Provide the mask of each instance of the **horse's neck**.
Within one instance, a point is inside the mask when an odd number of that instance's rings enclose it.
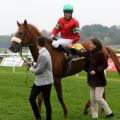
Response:
[[[46,42],[46,45],[45,46],[50,53],[51,53],[52,47],[50,43]]]
[[[37,45],[32,45],[34,46],[29,46],[30,51],[35,62],[37,61],[39,53],[39,51],[37,47]],[[52,57],[53,52],[52,54],[52,49],[53,49],[50,43],[47,42],[46,46],[45,46],[50,53]]]
[[[39,51],[36,45],[32,46],[29,46],[30,51],[35,62],[37,62]]]
[[[56,51],[52,46],[50,42],[48,42],[47,38],[46,41],[46,45],[45,46],[46,48],[49,52],[53,60],[54,56],[54,53],[56,53]]]
[[[36,44],[37,42],[38,37],[42,35],[41,34],[40,32],[36,30],[36,33],[35,31],[33,35],[32,33],[32,38],[31,39],[33,43],[34,44],[36,45],[33,45],[29,46],[30,51],[35,62],[37,62],[38,57],[39,53],[39,51]]]

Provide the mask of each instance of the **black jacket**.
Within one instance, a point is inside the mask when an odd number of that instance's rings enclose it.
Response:
[[[85,56],[88,57],[88,61],[85,67],[85,72],[86,70],[88,74],[87,75],[87,81],[89,85],[89,86],[96,87],[106,86],[106,78],[104,72],[104,71],[108,66],[107,59],[106,59],[102,50],[94,50],[96,51],[88,52],[85,53],[81,56]],[[97,73],[95,75],[91,75],[90,72],[92,70],[93,70]]]

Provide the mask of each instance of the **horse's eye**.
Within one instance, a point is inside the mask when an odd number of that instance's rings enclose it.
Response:
[[[23,33],[24,32],[19,32],[19,35],[22,35]]]

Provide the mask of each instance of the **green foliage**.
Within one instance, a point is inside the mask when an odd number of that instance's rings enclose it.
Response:
[[[16,68],[16,72],[14,74],[12,71],[12,67],[0,67],[0,120],[34,120],[34,118],[31,107],[28,100],[30,91],[34,80],[34,75],[30,73],[31,72],[26,73],[26,67],[18,68]],[[83,111],[85,104],[89,98],[89,88],[86,82],[86,74],[85,72],[81,72],[78,76],[73,76],[65,78],[62,80],[62,84],[64,100],[69,111],[67,120],[92,120],[91,118],[91,114],[87,115],[83,115]],[[120,120],[120,114],[119,116],[120,110],[120,106],[119,102],[120,98],[120,90],[119,92],[120,84],[120,80],[118,74],[114,72],[107,72],[108,86],[107,84],[106,91],[106,98],[109,104],[115,115],[115,116],[112,120]],[[53,120],[62,120],[64,119],[63,115],[63,111],[61,106],[57,98],[56,92],[54,87],[53,86],[51,96],[52,112]],[[105,115],[104,112],[102,114],[99,110],[99,119],[97,120],[104,120]],[[43,120],[45,120],[45,109],[43,104],[42,106],[42,116]],[[27,83],[27,87],[26,84],[26,77],[28,76]]]
[[[120,26],[112,25],[114,26],[109,27],[98,24],[94,24],[90,25],[86,25],[81,28],[81,40],[85,40],[85,39],[94,37],[98,38],[104,43],[108,45],[120,45]],[[10,44],[10,40],[13,35],[12,33],[9,37],[9,35],[0,36],[0,48],[9,48]],[[47,30],[42,30],[41,33],[45,36],[49,38],[50,36],[50,32],[46,31]]]
[[[10,44],[10,36],[6,35],[2,36],[0,36],[0,48],[9,48]]]
[[[109,27],[111,28],[97,24],[92,24],[94,25],[86,25],[81,28],[81,40],[83,40],[87,38],[91,38],[95,37],[100,39],[103,43],[106,43],[110,45],[114,45],[118,44],[119,46],[120,42],[120,27],[118,26],[114,26],[116,25]]]

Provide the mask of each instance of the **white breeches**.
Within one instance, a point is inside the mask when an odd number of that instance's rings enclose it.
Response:
[[[68,39],[60,38],[57,40],[53,40],[52,45],[54,48],[58,48],[59,45],[64,45],[62,46],[66,47],[70,45],[72,45],[72,39]]]

